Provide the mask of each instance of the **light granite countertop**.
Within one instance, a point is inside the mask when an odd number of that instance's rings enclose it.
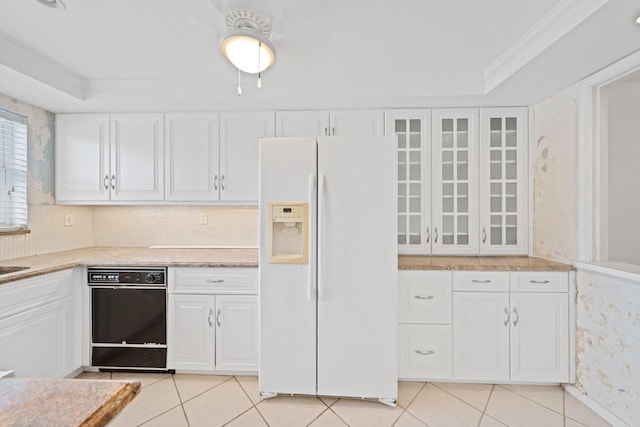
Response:
[[[125,247],[89,247],[0,261],[0,267],[14,266],[28,268],[20,271],[0,275],[0,284],[80,266],[148,266],[185,267],[215,267],[232,268],[237,267],[258,268],[258,248],[209,248]],[[398,270],[459,270],[526,271],[569,271],[576,270],[574,266],[531,257],[521,256],[490,257],[448,256],[415,256],[403,255],[398,257]]]
[[[576,269],[572,265],[559,263],[538,258],[523,256],[487,256],[483,257],[477,256],[412,256],[404,255],[398,257],[398,270],[441,270],[488,271],[573,271]]]
[[[47,379],[9,379],[0,379],[0,426],[17,427],[35,426],[44,427],[62,426],[66,427],[75,426],[92,427],[105,426],[140,392],[141,386],[140,382],[128,382],[105,380]]]
[[[258,250],[254,248],[179,248],[119,247],[90,247],[0,261],[0,267],[11,266],[28,267],[28,269],[0,275],[0,284],[8,282],[80,266],[153,266],[186,267],[223,267],[227,268],[240,267],[258,268]]]

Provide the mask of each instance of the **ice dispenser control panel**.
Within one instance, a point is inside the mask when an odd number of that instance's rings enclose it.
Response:
[[[308,264],[308,203],[271,203],[270,247],[269,262],[273,263]]]

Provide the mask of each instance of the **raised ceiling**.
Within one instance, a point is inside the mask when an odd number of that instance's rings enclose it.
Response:
[[[519,105],[535,103],[640,47],[640,28],[634,21],[640,7],[635,0],[455,0],[439,1],[413,0],[65,0],[67,11],[53,10],[34,0],[0,0],[0,92],[57,112],[110,111],[190,111],[214,109],[279,108],[410,107],[436,105]],[[254,76],[242,75],[243,97],[237,97],[238,72],[223,58],[218,46],[225,8],[251,7],[267,14],[272,18],[277,57],[275,65],[263,73],[263,88],[256,89]]]

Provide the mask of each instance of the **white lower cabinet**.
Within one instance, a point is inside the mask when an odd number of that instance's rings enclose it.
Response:
[[[568,382],[569,375],[568,294],[564,293],[512,293],[510,297],[512,310],[510,327],[511,371],[511,380],[522,382]]]
[[[258,296],[250,296],[222,295],[216,297],[216,358],[216,369],[228,371],[257,371],[258,341]]]
[[[215,328],[213,322],[215,306],[215,296],[203,295],[169,295],[168,303],[167,340],[168,344],[167,355],[167,367],[171,369],[192,370],[215,370]]]
[[[399,375],[400,379],[519,383],[570,383],[570,325],[569,272],[491,272],[458,271],[452,272],[432,271],[399,273]]]
[[[509,381],[509,292],[502,293],[494,292],[455,292],[453,298],[453,316],[454,356],[453,361],[454,371],[454,380],[464,380]]]
[[[72,341],[73,331],[73,319],[72,298],[68,297],[64,299],[0,320],[0,370],[14,370],[17,377],[60,378],[73,371],[69,366],[72,359],[73,345]]]
[[[169,283],[167,335],[167,368],[186,371],[257,372],[258,368],[258,295],[245,295],[251,290],[247,283],[254,283],[258,272],[253,269],[176,268],[170,269],[169,276],[173,283]],[[247,278],[238,281],[238,277]]]
[[[451,325],[400,324],[398,333],[399,343],[399,364],[398,375],[400,379],[418,378],[426,380],[446,380],[452,378],[452,336]]]
[[[399,296],[398,361],[399,359],[398,376],[402,379],[440,380],[452,379],[452,331],[451,327],[452,315],[451,307],[452,285],[452,271],[400,271],[398,280]]]
[[[74,292],[81,290],[74,281],[71,269],[21,280],[0,286],[0,370],[14,370],[17,377],[61,378],[71,374],[80,367],[81,359],[80,332],[79,325],[81,320],[74,309]]]

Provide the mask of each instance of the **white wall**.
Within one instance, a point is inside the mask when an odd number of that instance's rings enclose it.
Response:
[[[608,260],[640,265],[640,84],[628,84],[617,84],[607,89],[608,107],[608,244]]]
[[[571,87],[534,106],[533,113],[533,151],[533,250],[534,256],[561,262],[571,262],[577,258],[577,153],[578,149],[577,136],[577,117],[576,92],[574,87]]]
[[[577,275],[578,287],[577,319],[578,323],[577,337],[578,343],[578,388],[631,426],[640,426],[640,281],[633,281],[586,271],[579,271]]]

